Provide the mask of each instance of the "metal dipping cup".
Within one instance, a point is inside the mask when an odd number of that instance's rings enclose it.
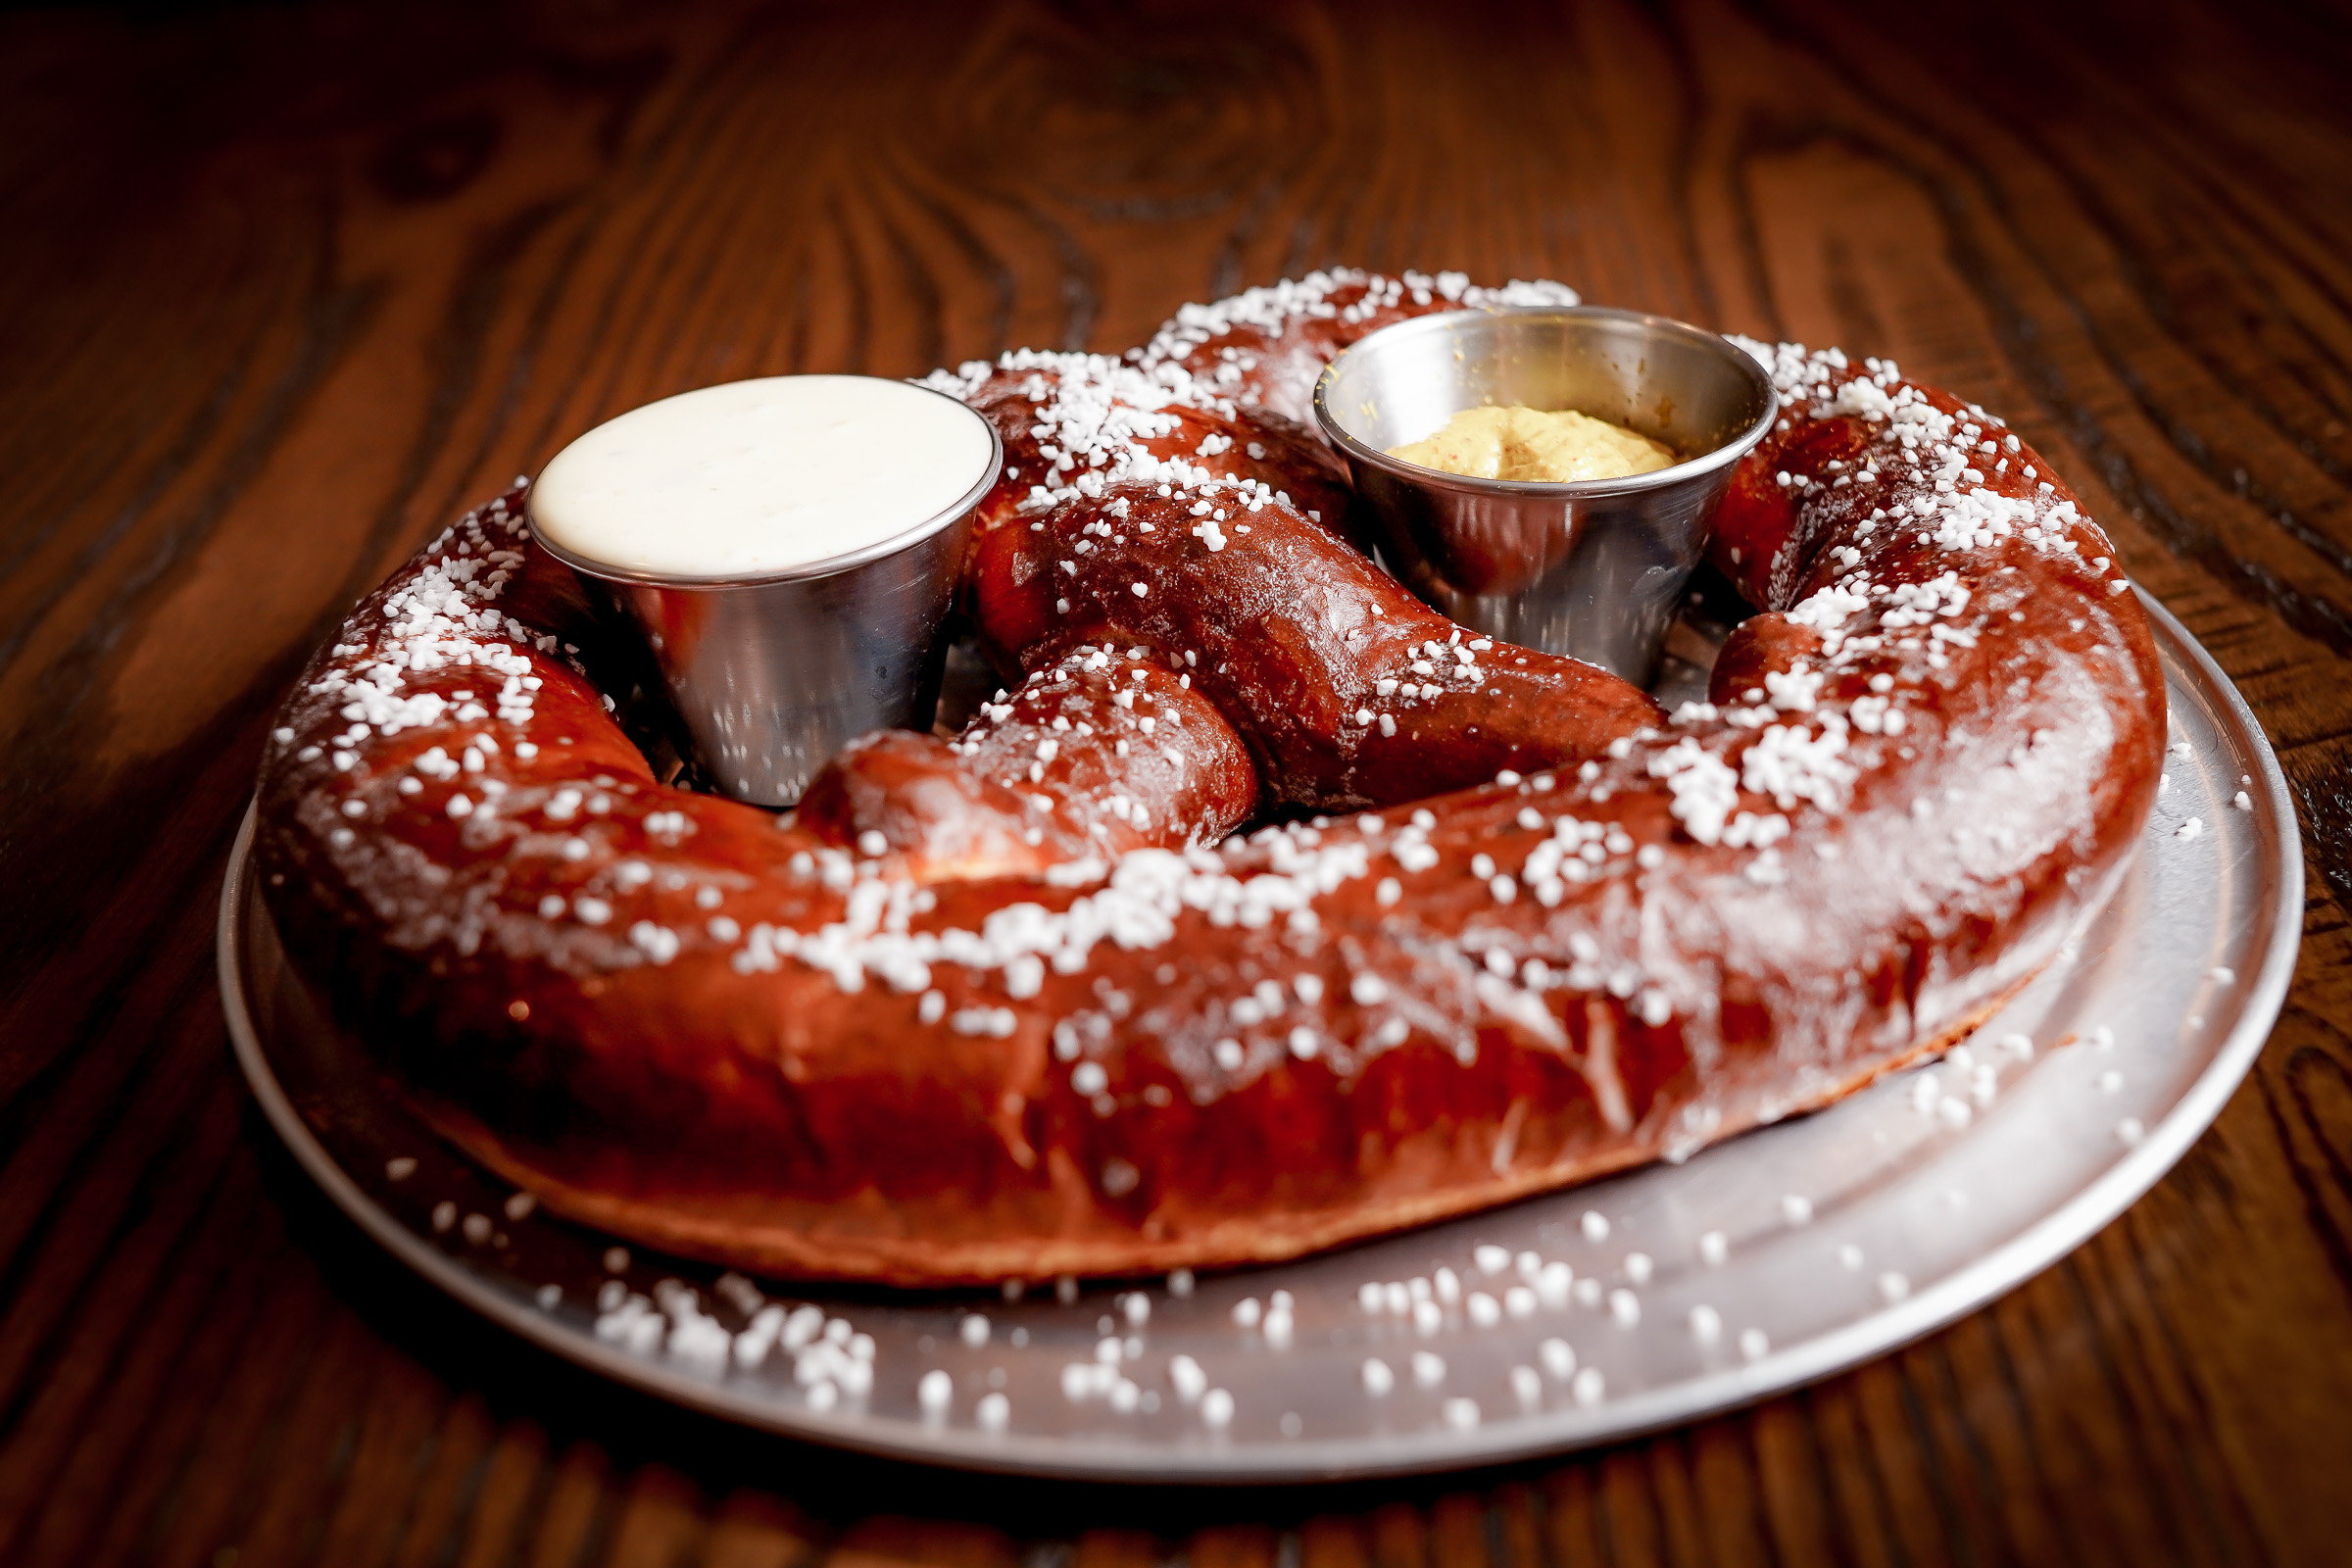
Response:
[[[1708,518],[1736,465],[1769,430],[1779,407],[1769,375],[1752,357],[1720,336],[1673,319],[1619,310],[1584,307],[1467,311],[1409,318],[1364,337],[1326,367],[1312,398],[1318,423],[1348,465],[1357,494],[1373,516],[1384,564],[1426,602],[1465,625],[1517,644],[1585,659],[1641,685],[1650,680],[1689,575],[1704,552]],[[1463,409],[1489,404],[1576,411],[1640,431],[1687,458],[1656,473],[1566,483],[1500,481],[1448,474],[1389,457],[1386,449],[1428,437]]]
[[[657,576],[584,559],[553,544],[534,526],[532,535],[639,634],[693,749],[693,760],[719,793],[775,808],[795,804],[817,769],[850,740],[876,729],[926,724],[933,644],[956,591],[974,510],[1002,470],[1004,447],[992,424],[971,412],[989,435],[989,461],[969,490],[950,508],[883,540],[844,555],[761,574],[734,577]]]

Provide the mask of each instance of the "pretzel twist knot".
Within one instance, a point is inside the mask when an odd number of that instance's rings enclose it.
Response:
[[[672,1250],[771,1272],[924,1285],[1155,1271],[1279,1258],[1666,1157],[1835,1099],[1956,1038],[2044,963],[2119,876],[2153,798],[2166,719],[2153,639],[2102,534],[2043,460],[1994,417],[1875,361],[1747,344],[1773,370],[1784,417],[1738,470],[1714,520],[1713,560],[1758,609],[1723,648],[1708,700],[1673,713],[1592,666],[1479,637],[1424,608],[1348,544],[1345,477],[1299,421],[1315,372],[1348,341],[1414,313],[1575,298],[1557,286],[1340,271],[1188,309],[1126,359],[1019,353],[933,377],[997,424],[1008,467],[981,508],[963,580],[964,612],[1006,685],[954,740],[895,731],[855,742],[785,816],[662,785],[614,716],[600,638],[567,574],[526,537],[518,490],[463,518],[361,603],[286,700],[262,768],[258,848],[269,900],[288,946],[448,1137],[563,1213]]]

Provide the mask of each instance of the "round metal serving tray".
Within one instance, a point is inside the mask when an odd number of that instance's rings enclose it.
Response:
[[[1986,1302],[2072,1250],[2148,1190],[2211,1122],[2253,1061],[2282,1002],[2298,946],[2302,880],[2295,815],[2272,752],[2240,697],[2183,627],[2149,602],[2171,692],[2173,751],[2137,861],[2112,900],[2048,970],[1945,1061],[1898,1075],[1819,1113],[1738,1138],[1691,1158],[1290,1264],[1217,1276],[1000,1297],[795,1290],[616,1246],[612,1238],[552,1218],[437,1141],[290,969],[255,885],[250,815],[230,860],[218,936],[221,986],[236,1054],[264,1109],[299,1160],[340,1207],[402,1261],[511,1331],[619,1381],[721,1416],[822,1443],[956,1465],[1073,1477],[1209,1482],[1299,1480],[1466,1466],[1613,1440],[1743,1403],[1871,1358]]]

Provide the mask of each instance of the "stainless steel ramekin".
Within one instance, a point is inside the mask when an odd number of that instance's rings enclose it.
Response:
[[[1735,465],[1769,430],[1778,409],[1770,378],[1752,357],[1716,334],[1667,318],[1586,307],[1467,311],[1411,318],[1370,334],[1329,364],[1313,392],[1316,417],[1350,468],[1356,491],[1375,519],[1384,564],[1427,602],[1466,626],[1520,644],[1584,659],[1641,684],[1649,680],[1687,580],[1704,550],[1707,518]],[[1640,431],[1670,446],[1686,460],[1659,472],[1564,484],[1512,482],[1447,474],[1391,458],[1386,449],[1424,438],[1462,409],[1490,404],[1579,411]]]
[[[974,510],[1004,464],[1002,441],[985,417],[966,410],[988,432],[990,456],[984,471],[955,505],[884,540],[856,551],[777,571],[735,577],[662,575],[617,567],[565,552],[534,527],[539,542],[573,570],[643,642],[702,769],[714,788],[737,799],[773,808],[795,803],[817,768],[851,739],[878,728],[927,726],[929,656],[957,582]]]

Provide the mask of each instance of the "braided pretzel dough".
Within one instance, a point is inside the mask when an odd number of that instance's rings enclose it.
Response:
[[[1672,714],[1592,667],[1474,637],[1424,608],[1347,546],[1341,474],[1298,421],[1319,366],[1363,331],[1421,311],[1574,297],[1549,284],[1481,294],[1458,279],[1331,272],[1187,312],[1126,361],[1020,353],[937,378],[998,423],[1009,470],[983,505],[965,576],[967,613],[1009,685],[956,741],[890,733],[850,747],[786,817],[662,785],[613,718],[574,585],[526,540],[516,492],[461,520],[364,601],[287,698],[262,770],[259,856],[287,945],[450,1138],[561,1212],[662,1247],[773,1272],[926,1285],[1143,1272],[1278,1258],[1588,1179],[1825,1103],[1956,1037],[2040,967],[2118,877],[2153,798],[2166,715],[2151,635],[2104,538],[2042,461],[1992,417],[1876,363],[1765,346],[1786,417],[1738,470],[1716,519],[1715,560],[1762,611],[1724,647],[1708,702]]]

